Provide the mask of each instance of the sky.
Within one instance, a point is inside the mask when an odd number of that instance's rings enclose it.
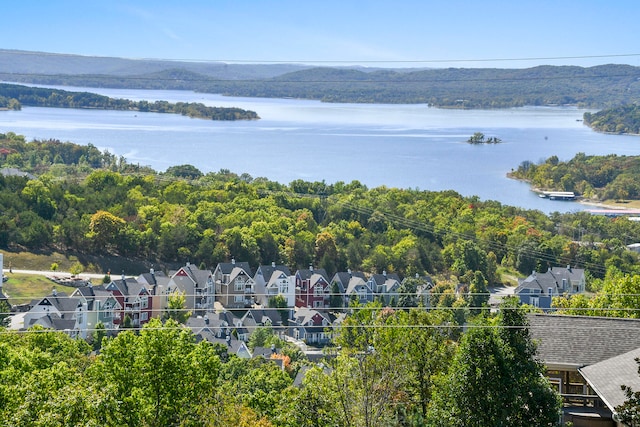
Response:
[[[261,63],[298,63],[328,65],[359,65],[375,67],[465,67],[525,68],[542,64],[590,66],[599,64],[620,63],[640,66],[640,31],[638,27],[640,0],[478,0],[252,0],[21,0],[1,2],[0,48],[55,53],[130,58]]]

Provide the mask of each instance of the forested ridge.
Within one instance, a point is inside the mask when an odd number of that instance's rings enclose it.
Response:
[[[571,105],[587,108],[605,108],[634,103],[640,95],[640,68],[627,65],[604,65],[586,68],[574,66],[541,66],[524,69],[466,69],[462,68],[397,70],[391,69],[360,69],[319,67],[300,70],[262,78],[229,78],[213,77],[173,63],[171,68],[159,69],[149,74],[111,75],[50,75],[39,73],[0,73],[0,78],[6,81],[59,85],[145,89],[166,89],[189,90],[233,96],[312,99],[327,102],[372,103],[423,103],[442,108],[507,108],[524,106]]]
[[[257,113],[238,108],[218,107],[208,107],[201,103],[187,103],[183,102],[171,103],[164,101],[149,102],[145,101],[133,101],[125,99],[117,99],[89,92],[74,92],[56,89],[32,87],[8,84],[0,84],[0,106],[9,109],[20,109],[22,104],[29,106],[68,108],[82,108],[147,112],[167,113],[180,114],[188,117],[215,120],[244,120],[259,119]]]
[[[632,134],[636,135],[640,134],[640,106],[636,104],[630,104],[602,110],[594,113],[588,112],[584,114],[584,122],[593,129],[601,132],[623,134]]]
[[[587,198],[601,200],[640,200],[640,156],[621,156],[614,154],[603,156],[588,156],[583,153],[578,153],[574,158],[568,161],[559,161],[558,156],[551,156],[543,162],[536,164],[530,161],[525,161],[510,175],[516,178],[523,179],[531,183],[534,187],[544,190],[572,191]]]
[[[537,211],[529,211],[471,197],[463,197],[452,191],[435,192],[378,187],[370,189],[358,182],[330,184],[298,180],[285,184],[223,170],[205,175],[191,165],[174,166],[161,173],[129,164],[124,160],[90,146],[85,147],[57,141],[25,141],[23,137],[9,133],[0,138],[0,165],[37,173],[39,178],[3,176],[0,182],[0,248],[38,250],[46,248],[92,254],[106,252],[129,258],[161,263],[189,261],[210,267],[231,258],[248,262],[253,266],[281,262],[294,269],[317,265],[330,273],[349,269],[380,273],[384,270],[406,276],[418,274],[452,274],[466,281],[478,270],[490,284],[499,283],[498,268],[514,269],[525,275],[536,269],[543,271],[550,265],[570,265],[587,268],[595,277],[604,277],[606,260],[627,272],[636,271],[636,257],[624,248],[640,231],[640,224],[630,221],[613,221],[584,213],[555,215],[551,218]],[[575,240],[575,228],[588,229],[599,244],[578,244]],[[97,223],[113,225],[102,229],[91,225]]]

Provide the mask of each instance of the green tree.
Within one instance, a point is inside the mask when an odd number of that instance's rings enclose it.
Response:
[[[124,220],[106,211],[100,210],[91,216],[91,220],[89,226],[88,238],[93,240],[96,247],[102,248],[115,246],[119,234],[126,224]]]
[[[102,322],[98,322],[95,326],[94,330],[91,335],[92,339],[92,346],[94,350],[99,350],[102,346],[103,339],[106,337],[106,330],[105,326]]]
[[[269,327],[258,327],[250,334],[248,344],[249,349],[252,350],[258,347],[265,347],[270,341],[274,336],[272,329]]]
[[[331,309],[338,310],[342,309],[344,306],[344,295],[340,291],[339,285],[336,281],[331,284],[331,294],[329,298],[329,306]]]
[[[164,325],[157,319],[151,319],[137,335],[130,331],[120,332],[116,337],[105,342],[101,353],[89,373],[101,392],[95,397],[105,425],[139,426],[196,425],[201,422],[199,412],[204,402],[214,398],[220,366],[220,362],[213,346],[205,341],[196,344],[192,332],[170,319]]]
[[[78,261],[76,261],[70,268],[70,273],[74,276],[81,274],[85,267]]]
[[[171,175],[176,177],[183,178],[193,180],[197,179],[203,176],[203,173],[193,165],[185,164],[186,165],[172,166],[168,168],[164,174]]]
[[[517,307],[517,299],[507,299],[501,307],[501,314],[495,325],[485,323],[473,326],[464,334],[460,346],[447,375],[436,390],[434,402],[429,412],[429,420],[432,425],[441,426],[552,426],[557,424],[560,412],[561,400],[544,376],[544,367],[535,357],[535,346],[530,337],[524,311]]]
[[[186,297],[184,293],[177,290],[168,295],[167,307],[166,312],[166,318],[171,319],[180,324],[185,324],[191,315],[190,311],[186,309]]]
[[[22,191],[22,195],[27,201],[34,212],[44,219],[52,219],[53,216],[56,210],[56,205],[53,199],[52,199],[50,190],[42,180],[29,180]]]
[[[268,308],[277,308],[281,318],[282,324],[286,326],[288,325],[289,313],[288,303],[286,298],[283,295],[279,294],[269,298],[268,303]]]
[[[472,314],[479,314],[487,307],[490,296],[487,286],[487,281],[482,272],[476,271],[473,275],[469,288],[468,300],[470,308]]]

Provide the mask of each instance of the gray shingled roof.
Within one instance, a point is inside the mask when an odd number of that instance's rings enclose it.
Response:
[[[9,168],[5,167],[5,168],[0,169],[0,174],[4,176],[9,176],[26,177],[29,179],[33,180],[37,178],[37,177],[30,173],[21,171],[21,170],[14,168]]]
[[[299,276],[301,280],[307,280],[311,279],[314,274],[317,274],[321,276],[325,279],[325,281],[329,282],[329,279],[325,269],[319,268],[311,270],[312,269],[301,269],[297,271],[297,275]]]
[[[367,283],[363,278],[359,277],[351,277],[348,282],[347,288],[345,292],[348,296],[349,295],[355,292],[360,288],[366,288],[367,292],[371,294],[372,291]]]
[[[77,298],[68,296],[65,292],[56,292],[38,300],[36,305],[45,303],[45,299],[47,301],[58,310],[62,319],[74,319],[75,323],[75,309],[82,305],[81,299]]]
[[[272,276],[275,271],[279,271],[284,272],[287,276],[291,276],[290,270],[287,266],[283,265],[260,265],[255,273],[258,274],[258,272],[262,273],[265,282],[269,282]]]
[[[615,412],[615,408],[626,401],[626,396],[620,385],[625,385],[630,387],[635,391],[640,391],[640,376],[638,373],[638,364],[635,359],[640,357],[640,348],[634,350],[606,360],[580,369],[582,375],[605,403],[611,411]]]
[[[595,364],[635,349],[640,348],[640,319],[628,319],[582,316],[575,316],[540,314],[529,314],[528,318],[532,337],[538,344],[538,357],[548,366],[573,366],[577,368]]]
[[[218,263],[217,268],[224,274],[231,274],[231,271],[236,267],[244,269],[247,274],[252,277],[254,275],[250,266],[248,262],[231,262],[229,263]]]
[[[541,295],[547,295],[550,287],[553,293],[554,295],[565,293],[568,289],[563,289],[563,280],[566,280],[568,287],[573,283],[579,282],[584,274],[584,269],[573,268],[569,267],[568,268],[552,267],[546,272],[534,272],[526,278],[519,280],[519,284],[515,291],[518,295],[523,289],[530,289],[539,290]]]
[[[30,327],[34,325],[40,325],[47,329],[51,329],[59,331],[63,331],[68,330],[70,331],[74,329],[76,323],[75,319],[64,319],[54,313],[55,314],[48,314],[45,316],[33,320],[32,324],[28,326]]]

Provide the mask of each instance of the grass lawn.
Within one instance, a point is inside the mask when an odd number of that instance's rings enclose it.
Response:
[[[50,271],[52,263],[57,263],[59,271],[69,271],[72,265],[78,262],[77,257],[71,256],[55,252],[47,254],[38,254],[27,252],[17,252],[3,251],[4,259],[4,268],[6,269],[10,267],[17,270],[29,270]]]
[[[3,291],[9,298],[10,305],[27,303],[35,298],[40,298],[50,294],[54,287],[59,291],[69,294],[74,290],[71,288],[61,287],[45,277],[41,275],[33,275],[14,273],[7,273],[9,280],[3,284]]]

